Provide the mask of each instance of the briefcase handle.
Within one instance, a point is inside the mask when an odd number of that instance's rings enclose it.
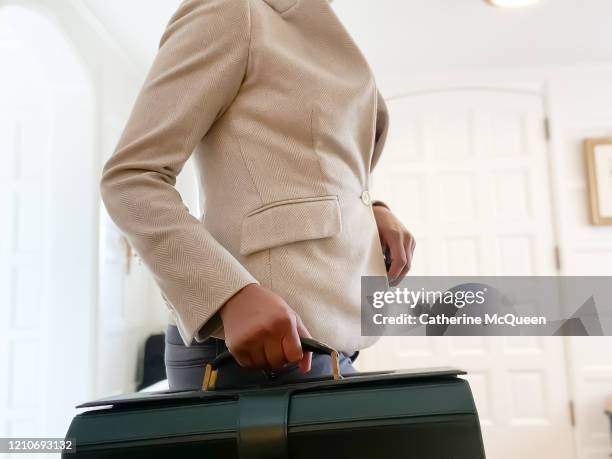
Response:
[[[339,354],[336,350],[325,344],[314,339],[306,337],[300,337],[301,344],[304,351],[312,352],[316,354],[329,355],[331,358],[333,379],[338,380],[343,379],[340,370],[340,361]],[[225,351],[219,355],[212,361],[206,365],[202,388],[203,391],[209,391],[214,390],[218,372],[221,367],[235,359],[229,351]]]

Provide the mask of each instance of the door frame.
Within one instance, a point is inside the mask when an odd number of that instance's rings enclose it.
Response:
[[[561,201],[562,188],[561,183],[562,165],[554,153],[561,150],[559,147],[562,136],[558,121],[559,113],[555,110],[557,89],[553,81],[547,76],[544,68],[512,71],[493,71],[484,76],[480,73],[472,72],[455,72],[415,77],[401,82],[398,87],[384,99],[390,101],[412,96],[466,90],[491,91],[535,95],[542,99],[546,137],[546,158],[549,177],[549,190],[551,201],[551,216],[553,241],[556,247],[558,260],[557,275],[564,275],[567,271],[562,261],[565,257],[564,248],[565,233],[563,229],[564,206]],[[562,351],[565,358],[565,371],[568,394],[568,410],[574,410],[574,401],[576,397],[576,387],[572,372],[571,343],[570,337],[562,336]],[[577,419],[571,411],[573,437],[572,440],[574,457],[580,458]]]

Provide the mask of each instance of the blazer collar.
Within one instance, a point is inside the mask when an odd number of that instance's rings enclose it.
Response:
[[[279,13],[283,13],[293,7],[299,0],[264,0],[269,6]]]
[[[299,0],[263,0],[278,13],[282,13],[288,10],[297,4]],[[331,4],[334,0],[326,0]]]

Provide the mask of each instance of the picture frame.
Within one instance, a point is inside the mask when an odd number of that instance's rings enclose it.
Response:
[[[592,225],[612,225],[612,137],[604,137],[602,138],[592,138],[584,140],[584,151],[586,164],[588,187],[588,194],[590,217]]]

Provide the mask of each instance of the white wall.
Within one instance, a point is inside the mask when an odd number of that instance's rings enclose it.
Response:
[[[551,112],[554,116],[553,130],[554,152],[560,159],[558,175],[559,190],[558,197],[563,273],[569,275],[597,275],[612,276],[612,227],[594,227],[589,224],[587,209],[587,191],[582,142],[585,137],[612,136],[612,88],[609,83],[612,79],[612,65],[605,66],[559,69],[551,79]],[[574,337],[568,339],[567,349],[570,378],[574,396],[577,426],[576,442],[580,457],[603,457],[610,453],[609,425],[603,414],[603,401],[612,394],[612,338]]]
[[[612,61],[612,43],[609,19],[612,14],[612,3],[607,0],[542,0],[538,6],[511,10],[491,7],[482,0],[375,0],[335,0],[333,6],[365,53],[381,81],[390,73],[409,75],[418,73],[487,67],[550,65],[568,65],[607,62]]]

